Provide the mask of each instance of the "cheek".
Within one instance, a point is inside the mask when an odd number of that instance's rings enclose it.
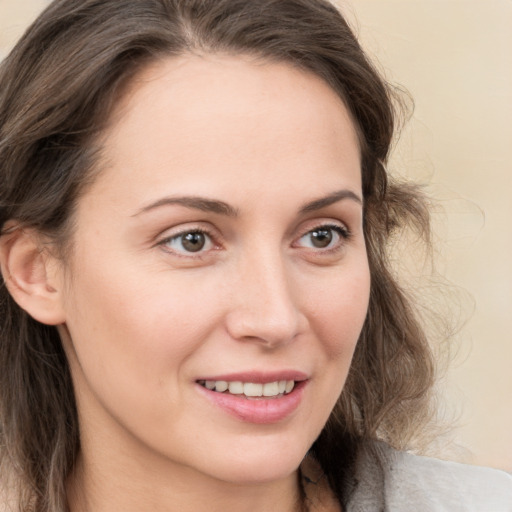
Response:
[[[163,272],[151,277],[151,272],[125,273],[119,264],[116,270],[111,267],[107,273],[97,268],[78,273],[69,306],[69,319],[67,323],[73,347],[68,353],[79,409],[86,412],[90,422],[111,424],[111,418],[115,418],[115,424],[123,427],[122,432],[131,432],[153,446],[165,445],[169,432],[178,433],[179,418],[186,413],[190,397],[184,383],[190,380],[190,364],[201,345],[215,327],[218,316],[214,310],[216,299],[208,296],[207,286],[190,288],[175,275]]]
[[[369,300],[370,278],[368,267],[363,264],[359,267],[351,270],[326,283],[313,295],[311,319],[313,327],[322,343],[328,360],[340,363],[344,366],[349,364],[367,314]]]
[[[148,386],[160,386],[164,375],[177,379],[182,365],[194,352],[216,321],[215,306],[215,297],[209,297],[208,286],[190,286],[190,282],[181,281],[177,274],[144,272],[134,272],[131,264],[125,270],[119,261],[117,265],[91,266],[82,265],[73,284],[72,292],[67,303],[67,324],[79,363],[90,383],[113,382],[119,381],[133,392],[138,382]]]
[[[346,272],[338,272],[330,279],[324,280],[311,296],[309,315],[311,328],[320,349],[309,356],[315,358],[315,366],[318,370],[313,378],[315,398],[315,421],[311,439],[316,438],[328,419],[344,387],[358,339],[366,317],[369,299],[370,282],[369,269],[362,258],[362,264],[348,267]]]

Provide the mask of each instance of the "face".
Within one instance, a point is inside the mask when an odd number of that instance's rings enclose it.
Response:
[[[265,481],[291,475],[322,429],[342,389],[367,309],[370,280],[362,227],[362,201],[359,147],[354,125],[340,98],[319,78],[286,65],[225,56],[186,56],[159,62],[139,75],[113,114],[111,125],[103,136],[102,173],[78,202],[72,254],[63,272],[65,323],[60,328],[75,384],[85,454],[90,450],[182,471],[231,482]]]

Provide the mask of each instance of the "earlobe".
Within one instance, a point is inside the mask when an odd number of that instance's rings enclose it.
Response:
[[[16,228],[9,231],[0,237],[0,267],[4,281],[9,292],[18,305],[37,321],[50,325],[58,325],[65,321],[62,305],[62,296],[59,283],[57,283],[56,263],[55,259],[43,246],[40,235],[31,229]]]

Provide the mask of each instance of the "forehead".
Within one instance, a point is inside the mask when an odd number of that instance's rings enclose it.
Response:
[[[319,77],[284,63],[271,62],[244,56],[210,55],[186,55],[159,60],[143,70],[133,80],[115,109],[102,141],[107,172],[103,180],[104,184],[113,179],[123,182],[123,186],[135,179],[157,187],[173,187],[172,180],[188,179],[188,193],[209,193],[213,184],[205,175],[215,174],[214,186],[225,184],[235,178],[248,189],[254,188],[261,179],[271,179],[276,187],[280,179],[284,182],[296,181],[298,186],[305,186],[301,178],[322,177],[323,170],[326,174],[347,175],[358,187],[360,180],[360,153],[356,130],[348,111],[338,94]]]

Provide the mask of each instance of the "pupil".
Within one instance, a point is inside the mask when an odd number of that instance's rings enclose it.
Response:
[[[195,252],[199,251],[204,247],[205,243],[205,237],[203,233],[199,232],[192,232],[184,235],[182,240],[182,244],[185,249],[190,252]]]
[[[331,243],[332,239],[332,231],[328,229],[319,229],[312,232],[312,242],[315,247],[320,248],[325,248]]]

